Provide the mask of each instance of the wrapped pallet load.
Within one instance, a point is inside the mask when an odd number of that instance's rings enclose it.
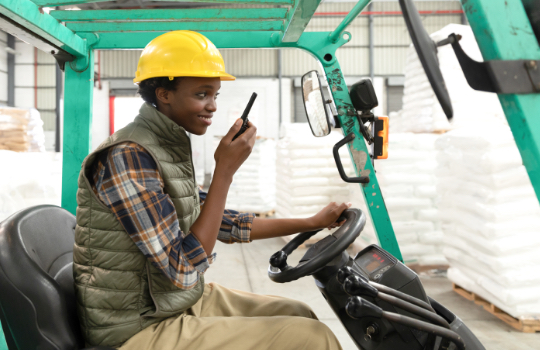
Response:
[[[389,214],[405,263],[412,264],[435,266],[448,265],[442,253],[442,234],[440,226],[439,212],[436,205],[436,180],[434,172],[437,165],[436,158],[435,142],[439,135],[427,133],[423,134],[403,133],[397,133],[389,135],[389,158],[384,160],[376,160],[375,165],[377,175]]]
[[[258,137],[256,141],[251,154],[234,175],[232,183],[227,197],[226,208],[246,212],[253,212],[265,215],[270,213],[275,209],[276,203],[276,142],[271,139]]]
[[[473,90],[466,81],[451,45],[438,47],[438,60],[450,97],[454,113],[453,119],[449,121],[443,111],[433,91],[412,44],[408,51],[405,72],[405,83],[403,101],[403,110],[390,114],[389,159],[375,162],[377,173],[396,235],[406,262],[422,265],[442,265],[447,263],[442,251],[443,245],[440,214],[441,210],[438,206],[438,195],[435,184],[436,153],[435,142],[446,131],[455,129],[470,128],[473,123],[479,125],[505,122],[504,114],[496,96],[492,94]],[[452,33],[463,35],[460,44],[467,53],[476,60],[483,60],[470,26],[452,24],[430,35],[436,43],[446,38]]]
[[[437,187],[440,198],[439,207],[443,221],[444,242],[446,246],[443,251],[452,266],[448,272],[448,278],[461,287],[480,296],[500,309],[517,318],[540,317],[540,275],[537,270],[540,263],[540,206],[513,138],[510,128],[503,124],[488,124],[477,128],[465,128],[447,133],[436,142],[438,152]]]
[[[277,194],[276,217],[281,218],[302,218],[309,217],[315,214],[331,202],[348,202],[350,198],[349,185],[340,178],[332,153],[332,147],[344,137],[339,130],[334,130],[328,136],[318,138],[313,136],[307,123],[282,124],[282,137],[277,144],[276,183]],[[343,147],[342,161],[346,172],[351,172],[351,163],[347,151]],[[312,237],[312,242],[328,235],[328,230],[324,230]]]

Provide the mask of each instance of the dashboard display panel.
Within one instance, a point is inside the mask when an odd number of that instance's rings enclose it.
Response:
[[[384,267],[389,266],[394,264],[394,261],[383,255],[379,251],[375,249],[369,249],[361,255],[356,257],[355,261],[364,271],[370,274]]]

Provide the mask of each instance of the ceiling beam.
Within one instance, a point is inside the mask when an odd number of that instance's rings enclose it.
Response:
[[[277,21],[262,21],[202,21],[194,22],[172,21],[160,22],[152,21],[112,22],[67,22],[66,26],[76,32],[91,32],[95,33],[110,32],[148,32],[182,30],[205,31],[244,31],[248,28],[253,31],[279,31],[283,30],[283,20]]]
[[[235,32],[235,35],[230,35],[230,32],[202,32],[205,36],[215,44],[219,48],[273,48],[272,37],[275,36],[281,37],[282,32],[278,31],[253,31],[241,32]],[[133,32],[129,33],[100,33],[100,39],[95,48],[100,50],[115,49],[143,49],[151,40],[166,32],[141,32],[137,33]]]
[[[186,3],[224,3],[247,4],[274,5],[293,5],[295,0],[226,0],[160,0],[167,2],[178,2],[179,4]],[[32,0],[35,4],[41,7],[47,7],[62,6],[83,4],[87,4],[91,3],[111,1],[112,0]],[[149,6],[153,3],[145,1]]]
[[[28,0],[0,0],[0,14],[1,14],[29,31],[29,33],[35,33],[36,37],[45,39],[48,42],[72,55],[79,57],[86,57],[88,53],[87,44],[82,38],[78,36],[72,31],[61,24],[49,14],[40,12],[38,7],[32,2]]]
[[[259,8],[250,8],[230,9],[224,8],[222,9],[138,9],[114,10],[89,10],[73,11],[65,10],[51,11],[50,15],[58,20],[63,22],[78,21],[117,21],[140,20],[177,20],[226,19],[285,19],[288,12],[288,8],[267,8],[263,11]]]

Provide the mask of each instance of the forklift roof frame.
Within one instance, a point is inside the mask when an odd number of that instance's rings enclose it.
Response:
[[[65,66],[62,193],[62,207],[75,214],[76,204],[77,180],[82,162],[90,150],[94,64],[94,50],[125,49],[142,49],[154,38],[170,30],[188,29],[202,32],[219,48],[299,48],[310,53],[322,64],[345,136],[352,131],[357,136],[348,146],[357,176],[368,175],[370,182],[361,186],[381,246],[402,261],[401,254],[373,167],[367,160],[360,170],[355,159],[369,159],[369,154],[359,129],[359,123],[335,53],[338,48],[350,41],[352,35],[344,30],[368,4],[371,0],[360,0],[333,32],[303,32],[322,0],[202,0],[181,1],[214,4],[274,5],[274,8],[216,8],[174,9],[50,11],[50,15],[43,12],[42,7],[70,5],[109,1],[100,0],[0,0],[0,28],[45,51],[51,52],[67,61]],[[485,60],[513,60],[517,59],[540,60],[540,48],[521,1],[461,0],[466,14]],[[540,199],[540,94],[498,95],[537,195]]]

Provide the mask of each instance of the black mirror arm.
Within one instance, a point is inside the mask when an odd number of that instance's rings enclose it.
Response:
[[[369,183],[369,176],[352,177],[348,177],[345,173],[339,154],[339,149],[346,144],[352,141],[355,137],[354,133],[349,133],[345,138],[338,142],[333,148],[333,153],[337,168],[340,175],[343,180],[348,183]]]

